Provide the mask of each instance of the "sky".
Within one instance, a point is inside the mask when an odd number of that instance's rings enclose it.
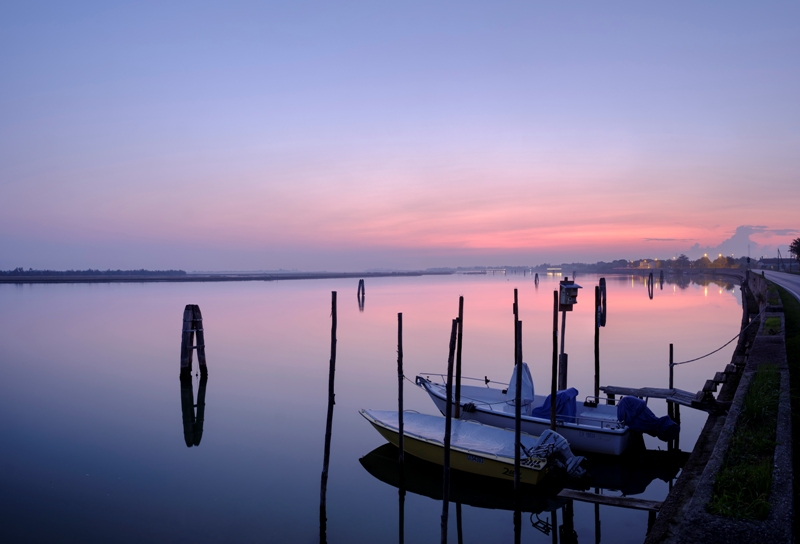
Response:
[[[800,235],[800,8],[797,2],[459,2],[4,2],[0,12],[0,268],[133,268],[203,270],[318,270],[417,269],[442,266],[513,265],[644,258],[699,257],[703,252],[772,257]]]

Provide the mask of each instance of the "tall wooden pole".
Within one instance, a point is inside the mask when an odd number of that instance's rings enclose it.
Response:
[[[448,372],[446,386],[446,394],[447,400],[446,404],[445,423],[443,475],[443,503],[441,521],[441,544],[447,544],[447,530],[449,507],[450,477],[450,446],[452,422],[452,399],[453,387],[452,389],[453,375],[454,357],[458,324],[455,318],[452,322],[448,362]]]
[[[337,308],[337,294],[334,290],[332,293],[332,303],[331,315],[332,319],[331,334],[331,354],[329,364],[328,405],[327,413],[323,468],[321,479],[320,522],[320,538],[321,542],[326,542],[326,493],[330,452],[331,433],[332,429],[333,408],[335,403],[334,387],[336,352]]]
[[[455,418],[459,420],[461,413],[461,407],[460,403],[461,397],[461,372],[462,350],[463,326],[463,313],[464,297],[460,295],[459,300],[458,329],[457,334],[456,368],[455,373]]]
[[[594,324],[595,328],[594,343],[594,362],[595,366],[594,387],[594,391],[595,401],[597,402],[599,397],[600,369],[599,339],[600,321],[601,301],[600,288],[599,285],[595,287],[595,311]]]
[[[551,389],[551,408],[550,413],[551,423],[550,428],[555,432],[556,424],[556,402],[557,386],[558,364],[558,319],[559,293],[556,289],[554,293],[553,326],[553,343],[552,366]]]
[[[567,386],[568,362],[568,355],[564,352],[565,348],[565,335],[566,311],[562,311],[561,345],[559,359],[559,366],[558,389],[563,391]]]
[[[669,348],[669,389],[674,389],[674,384],[673,345],[674,344],[670,343]],[[668,415],[674,422],[675,418],[675,405],[672,401],[667,401]],[[674,449],[674,441],[668,441],[668,450],[671,451]]]
[[[522,333],[522,322],[517,320],[515,334],[517,347],[516,352],[517,352],[515,388],[515,446],[514,469],[514,486],[515,492],[519,492],[520,488],[520,472],[521,452],[520,443],[521,427],[522,383],[522,343],[521,339]]]
[[[196,347],[198,358],[198,362],[202,376],[207,376],[207,371],[204,336],[204,329],[202,315],[198,305],[193,305],[193,328],[195,329],[196,339]]]
[[[403,381],[404,377],[403,366],[402,322],[402,313],[398,313],[398,344],[397,351],[398,355],[397,362],[398,392],[398,412],[399,440],[398,444],[399,448],[399,456],[398,460],[402,470],[404,462],[404,437],[403,414]]]
[[[404,454],[404,436],[403,413],[403,382],[404,378],[403,365],[402,323],[402,313],[398,313],[398,345],[397,349],[398,355],[397,363],[398,381],[398,422],[399,438],[398,445],[399,451],[398,456],[400,476],[400,484],[398,490],[399,512],[399,543],[404,544],[404,509],[405,487]]]

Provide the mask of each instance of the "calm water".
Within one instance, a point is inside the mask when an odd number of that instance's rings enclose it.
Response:
[[[497,275],[367,279],[365,311],[358,311],[355,280],[182,284],[0,285],[0,531],[8,542],[162,541],[213,542],[319,542],[319,491],[324,441],[330,333],[330,292],[339,292],[336,398],[327,504],[329,542],[397,542],[398,490],[369,475],[358,460],[385,442],[358,414],[358,408],[393,409],[396,405],[396,315],[403,311],[405,372],[412,380],[417,372],[445,372],[451,319],[457,315],[458,295],[465,296],[464,375],[507,381],[513,366],[513,288],[518,287],[526,359],[539,389],[550,387],[552,296],[557,280],[544,277],[537,290],[530,277]],[[675,343],[675,358],[682,361],[714,350],[735,335],[741,317],[739,290],[716,284],[679,286],[667,283],[649,299],[642,278],[608,276],[608,324],[601,332],[601,384],[667,387],[669,342]],[[186,448],[182,423],[179,357],[183,307],[188,303],[199,304],[203,312],[209,373],[206,389],[204,431],[199,446]],[[593,291],[597,276],[579,276],[576,281],[583,286],[576,309],[567,318],[566,349],[570,356],[570,384],[580,390],[579,398],[591,393],[593,381]],[[513,542],[513,515],[511,511],[463,506],[464,542]],[[405,502],[405,542],[439,542],[441,502],[409,492]],[[603,542],[641,542],[646,532],[647,513],[600,507]],[[696,391],[730,360],[733,344],[710,358],[676,369],[676,387]],[[595,542],[594,506],[575,502],[575,528],[581,542]],[[683,449],[691,449],[705,417],[685,408],[681,444]],[[405,408],[434,414],[433,404],[423,392],[406,382]],[[659,500],[667,494],[668,484],[657,479],[638,497]],[[552,538],[533,529],[524,513],[523,542],[552,542]],[[659,416],[666,413],[665,404],[651,399],[650,406]],[[456,542],[455,510],[451,507],[451,541]],[[647,439],[649,448],[665,447],[662,442]]]

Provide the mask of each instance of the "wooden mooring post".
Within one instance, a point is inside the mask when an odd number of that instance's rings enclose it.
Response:
[[[557,386],[558,364],[558,321],[559,293],[557,289],[554,293],[553,330],[553,343],[552,366],[551,391],[550,429],[555,431],[556,427],[556,402]]]
[[[446,398],[447,398],[445,414],[444,456],[443,465],[443,500],[441,520],[441,544],[447,544],[447,532],[449,508],[450,482],[450,450],[452,419],[452,400],[453,388],[452,386],[453,378],[454,356],[455,352],[458,323],[458,319],[453,319],[452,322],[448,361],[448,369],[446,387]]]
[[[399,519],[399,543],[404,544],[404,515],[405,483],[404,450],[403,397],[403,383],[404,377],[403,364],[402,323],[402,313],[398,313],[398,344],[397,349],[398,357],[397,362],[398,384],[398,448],[399,476],[398,497]]]
[[[462,349],[463,327],[463,315],[464,297],[460,295],[459,300],[458,327],[457,334],[456,356],[455,367],[455,418],[459,419],[461,415],[461,369]]]
[[[398,460],[401,468],[401,481],[402,479],[402,471],[404,463],[404,438],[403,415],[403,381],[404,377],[403,366],[402,324],[402,313],[398,313],[398,344],[397,351],[398,355],[397,362],[398,392],[398,423],[399,439],[398,444],[399,452],[399,456]]]
[[[364,279],[360,279],[358,284],[357,293],[357,300],[360,312],[364,312],[365,300],[365,286]]]
[[[185,308],[184,312],[181,345],[181,352],[180,373],[181,377],[191,375],[192,369],[193,351],[197,349],[198,362],[202,376],[207,376],[203,323],[201,313],[198,305],[188,304]],[[197,345],[194,345],[195,336],[197,340]]]
[[[514,515],[515,528],[515,544],[520,543],[521,529],[521,525],[520,504],[522,496],[521,471],[521,434],[522,378],[523,373],[522,364],[522,322],[517,320],[515,328],[516,348],[516,355],[517,359],[516,363],[515,398],[515,446],[514,469],[515,517]]]
[[[337,317],[337,291],[332,291],[331,314],[332,321],[331,330],[331,353],[329,363],[328,404],[327,412],[323,467],[321,478],[320,519],[320,542],[326,542],[326,525],[327,521],[326,512],[326,495],[330,454],[330,447],[332,428],[333,411],[335,403],[334,385],[335,377]]]

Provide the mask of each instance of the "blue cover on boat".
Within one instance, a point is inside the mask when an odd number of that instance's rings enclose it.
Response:
[[[659,418],[647,407],[645,402],[635,397],[630,396],[626,396],[619,401],[617,412],[618,419],[626,424],[631,430],[635,431],[644,432],[652,436],[656,436],[663,441],[667,441],[672,440],[678,437],[680,428],[669,416],[664,416]]]
[[[576,398],[579,391],[573,387],[568,389],[556,392],[556,409],[557,415],[563,418],[575,418],[577,411],[577,407]],[[548,419],[550,418],[551,402],[551,395],[548,395],[542,405],[533,409],[530,415],[533,417]]]

